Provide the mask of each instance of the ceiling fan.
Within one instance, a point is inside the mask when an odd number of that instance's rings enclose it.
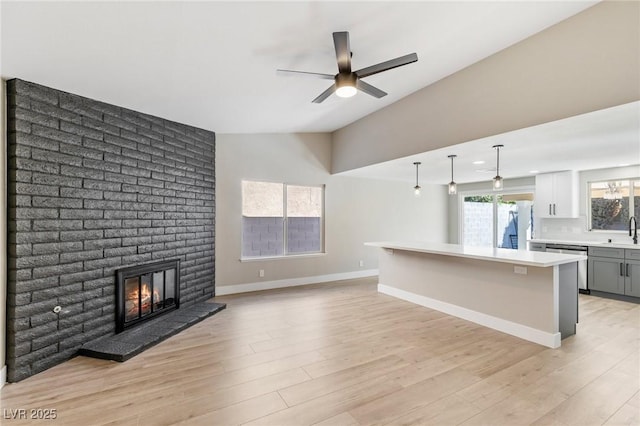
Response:
[[[358,90],[380,99],[388,94],[387,93],[361,80],[362,78],[418,61],[417,53],[412,53],[355,71],[351,70],[351,61],[352,53],[350,49],[349,38],[349,33],[345,31],[343,32],[334,32],[333,37],[339,73],[334,75],[302,71],[286,70],[276,70],[280,73],[291,73],[302,74],[335,81],[333,85],[323,92],[311,102],[316,103],[321,103],[335,92],[339,97],[350,97],[356,94]]]

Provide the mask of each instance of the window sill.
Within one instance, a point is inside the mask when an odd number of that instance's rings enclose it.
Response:
[[[245,262],[268,261],[288,259],[297,259],[306,258],[321,257],[326,255],[326,252],[320,252],[318,253],[313,253],[289,255],[276,256],[262,257],[256,257],[240,258],[239,261],[243,263]]]

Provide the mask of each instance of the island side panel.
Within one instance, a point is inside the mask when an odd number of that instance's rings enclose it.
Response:
[[[515,274],[513,264],[399,250],[380,249],[379,276],[379,284],[490,316],[541,331],[543,335],[542,341],[537,342],[553,347],[559,346],[559,337],[557,305],[554,301],[554,267],[547,268],[527,266],[527,275]]]

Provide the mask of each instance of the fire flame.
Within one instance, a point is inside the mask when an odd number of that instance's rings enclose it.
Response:
[[[140,293],[137,289],[129,293],[128,296],[126,305],[127,309],[127,317],[138,317],[138,299],[141,303],[141,310],[143,314],[151,310],[151,303],[156,303],[161,301],[159,291],[154,289],[153,294],[151,291],[150,285],[146,283],[143,283],[140,289]]]

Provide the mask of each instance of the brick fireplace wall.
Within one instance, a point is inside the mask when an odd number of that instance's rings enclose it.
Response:
[[[215,133],[207,131],[16,79],[7,82],[8,144],[8,238],[7,353],[8,381],[16,382],[75,356],[82,343],[115,333],[115,270],[127,266],[174,258],[181,259],[180,284],[182,308],[214,296]],[[56,305],[62,308],[60,313],[53,312]]]

